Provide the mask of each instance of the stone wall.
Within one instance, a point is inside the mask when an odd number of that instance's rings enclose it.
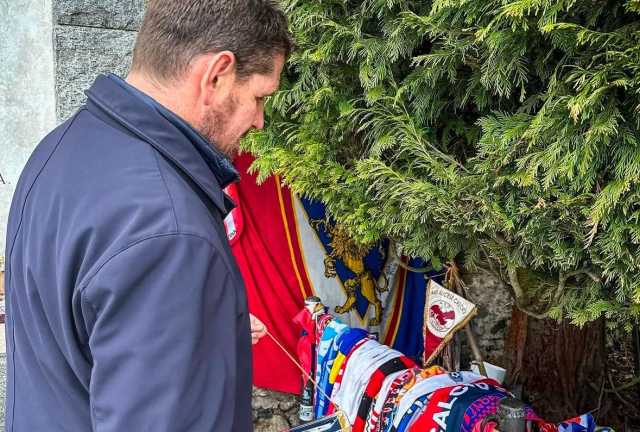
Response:
[[[86,99],[84,93],[98,74],[112,72],[125,77],[130,66],[136,31],[141,24],[144,11],[144,0],[53,0],[54,30],[54,46],[56,54],[56,91],[57,103],[56,110],[58,120],[62,121],[69,117]]]
[[[279,393],[262,389],[254,388],[252,405],[253,409],[253,419],[255,432],[280,432],[298,424],[298,398],[293,395]]]
[[[510,324],[513,301],[510,292],[510,288],[503,282],[491,274],[477,273],[465,275],[463,279],[467,282],[466,297],[478,306],[478,314],[472,321],[472,325],[485,361],[502,366],[506,332]],[[465,357],[470,357],[468,350]]]

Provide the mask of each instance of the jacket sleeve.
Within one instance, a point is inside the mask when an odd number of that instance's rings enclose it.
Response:
[[[93,363],[90,391],[93,428],[97,432],[146,431],[162,432],[197,431],[232,432],[236,398],[243,399],[251,395],[238,394],[238,380],[250,382],[250,370],[238,370],[238,354],[250,352],[249,327],[244,294],[239,292],[224,251],[218,250],[204,238],[184,234],[172,234],[147,239],[131,246],[110,259],[97,273],[82,292],[83,301],[93,317],[88,324],[89,345]],[[246,416],[251,417],[249,399]]]

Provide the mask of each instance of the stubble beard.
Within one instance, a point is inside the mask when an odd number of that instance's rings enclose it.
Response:
[[[237,155],[239,148],[239,139],[237,138],[228,136],[229,130],[229,119],[236,110],[237,106],[234,98],[230,98],[225,105],[222,110],[210,109],[205,115],[202,126],[200,128],[200,132],[209,142],[212,146],[219,151],[231,161]]]

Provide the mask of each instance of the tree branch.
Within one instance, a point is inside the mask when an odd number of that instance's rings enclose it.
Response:
[[[566,274],[562,271],[559,272],[559,277],[558,286],[554,295],[553,299],[553,303],[558,303],[564,291],[566,284],[567,279],[570,277],[569,274]]]
[[[524,292],[520,284],[518,277],[516,268],[511,266],[507,268],[507,273],[509,278],[509,282],[513,289],[516,301],[516,303],[520,303],[524,300],[525,296]]]
[[[427,273],[433,269],[432,265],[419,268],[410,266],[404,263],[397,253],[396,243],[393,241],[389,241],[389,252],[392,257],[397,264],[401,267],[411,272],[416,273]]]
[[[586,268],[584,269],[580,269],[566,273],[559,271],[559,275],[558,286],[556,290],[555,294],[553,298],[553,303],[556,304],[560,301],[562,294],[566,287],[566,282],[571,278],[583,274],[589,276],[594,282],[599,283],[602,281],[600,277],[595,274],[594,270]]]
[[[520,310],[527,315],[537,319],[546,319],[550,308],[545,311],[541,313],[536,312],[528,309],[528,308],[525,304],[526,296],[519,281],[517,273],[517,269],[514,267],[508,267],[507,270],[509,281],[514,291],[515,297],[515,303],[519,310]]]
[[[630,381],[619,387],[615,388],[612,382],[612,388],[610,389],[605,389],[604,391],[608,393],[614,393],[631,388],[639,384],[640,384],[640,376],[637,376]]]
[[[566,273],[565,278],[566,279],[582,274],[589,276],[593,281],[597,283],[601,283],[602,281],[601,276],[597,275],[595,270],[587,268],[583,268],[585,269],[581,269]]]
[[[609,391],[614,393],[619,400],[628,407],[630,407],[634,411],[636,407],[630,402],[626,399],[621,396],[618,391],[614,386],[613,380],[610,373],[608,372],[607,371],[607,376],[610,384],[613,388]],[[604,390],[608,392],[609,390]]]

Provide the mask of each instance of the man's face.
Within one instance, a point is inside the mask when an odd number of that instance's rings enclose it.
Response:
[[[280,77],[284,63],[284,55],[275,55],[274,60],[274,66],[270,75],[254,74],[242,80],[236,79],[230,95],[218,106],[212,107],[205,113],[199,128],[201,133],[206,138],[228,157],[231,159],[238,153],[241,139],[252,129],[262,129],[264,125],[264,98],[275,92],[279,86]]]

